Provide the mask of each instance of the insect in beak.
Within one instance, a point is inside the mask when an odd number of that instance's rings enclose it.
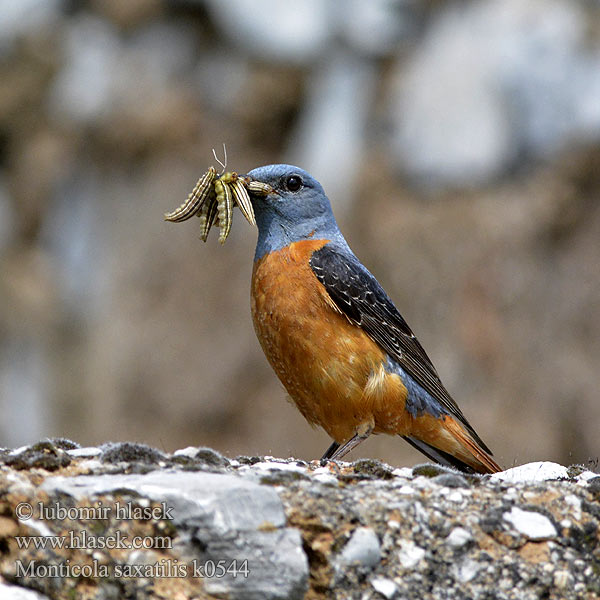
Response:
[[[273,188],[267,184],[253,180],[246,175],[239,175],[234,172],[227,172],[217,175],[216,170],[212,166],[201,177],[185,202],[175,210],[164,215],[165,220],[173,222],[182,222],[196,215],[200,218],[201,239],[206,242],[210,229],[217,222],[220,230],[219,243],[224,244],[230,232],[233,218],[233,206],[238,206],[246,219],[251,225],[256,225],[255,215],[249,194],[264,195],[274,192]]]

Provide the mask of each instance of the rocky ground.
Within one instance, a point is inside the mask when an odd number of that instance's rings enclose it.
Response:
[[[240,457],[230,460],[208,448],[185,448],[168,455],[147,446],[125,443],[84,449],[66,440],[54,440],[0,453],[0,597],[39,600],[45,598],[230,598],[248,600],[319,598],[398,598],[600,599],[600,476],[579,467],[565,467],[551,463],[532,463],[492,476],[467,476],[430,465],[396,469],[375,460],[325,464],[267,457]]]

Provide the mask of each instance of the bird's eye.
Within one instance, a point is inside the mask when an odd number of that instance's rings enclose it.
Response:
[[[299,190],[302,186],[302,180],[299,176],[295,175],[291,175],[286,178],[285,183],[286,188],[291,192],[295,192]]]

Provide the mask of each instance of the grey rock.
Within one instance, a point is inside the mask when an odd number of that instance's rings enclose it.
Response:
[[[540,473],[556,473],[556,466],[540,464],[515,470],[507,481],[498,478],[466,478],[469,486],[449,487],[445,478],[459,476],[427,468],[393,470],[377,460],[320,464],[268,457],[228,460],[204,448],[196,471],[175,458],[195,460],[199,450],[188,448],[159,460],[148,473],[131,473],[132,468],[145,462],[107,462],[71,455],[71,463],[56,475],[33,469],[0,466],[0,484],[9,503],[0,525],[9,536],[20,528],[28,535],[49,536],[64,535],[65,529],[97,539],[120,532],[130,538],[142,532],[171,541],[171,545],[104,553],[85,549],[19,550],[19,555],[9,553],[0,559],[0,575],[11,576],[16,559],[43,564],[73,564],[102,559],[115,574],[125,568],[140,569],[139,574],[98,581],[98,598],[148,597],[159,583],[171,597],[228,597],[236,600],[301,599],[308,593],[316,597],[404,598],[493,597],[506,600],[543,596],[553,586],[565,599],[594,598],[600,591],[595,572],[598,565],[598,533],[600,525],[595,473],[571,469],[572,479],[539,480]],[[17,521],[10,503],[25,501],[72,508],[130,503],[137,508],[162,508],[162,513],[146,521],[114,516],[99,519],[53,520],[49,517]],[[55,597],[77,583],[67,577],[47,578],[26,575],[14,582]],[[178,575],[166,578],[154,569],[163,564],[176,566]],[[29,448],[2,453],[2,457],[19,456]],[[219,467],[227,472],[206,472]],[[142,448],[144,456],[153,449]]]
[[[442,465],[433,463],[420,463],[422,464],[415,465],[412,470],[413,475],[418,476],[422,476],[430,478],[434,478],[438,476],[446,475],[450,475],[452,476],[458,473],[454,470]]]
[[[236,544],[213,538],[199,561],[204,564],[211,560],[215,562],[222,559],[227,565],[235,561],[237,565],[242,565],[246,560],[249,573],[247,577],[227,573],[224,577],[208,577],[203,584],[207,592],[241,600],[285,599],[296,600],[303,599],[308,587],[308,579],[309,571],[307,558],[302,548],[302,539],[299,531],[287,528],[274,531],[260,531],[238,538],[240,543]]]
[[[102,453],[99,459],[103,462],[112,463],[122,462],[152,464],[156,464],[165,459],[164,454],[159,451],[144,444],[125,442],[121,443],[107,443],[102,446]]]
[[[58,437],[54,437],[56,438],[51,438],[47,441],[51,442],[54,446],[63,450],[70,451],[78,449],[81,447],[79,444],[73,441],[66,438]]]
[[[37,443],[0,457],[5,464],[16,469],[21,469],[42,468],[51,471],[67,466],[71,463],[71,458],[65,450],[50,440],[43,440]]]
[[[452,488],[464,488],[470,486],[467,480],[464,476],[457,474],[452,473],[450,474],[445,474],[439,475],[433,478],[433,481],[437,484],[447,487]]]
[[[588,481],[588,488],[591,492],[597,496],[600,496],[600,477],[594,477]]]
[[[191,470],[207,470],[215,472],[224,472],[229,465],[229,460],[217,452],[210,448],[200,447],[190,447],[177,451],[173,454],[172,463],[181,464],[185,468]]]
[[[188,558],[189,569],[199,575],[207,575],[203,568],[211,569],[218,564],[248,568],[248,577],[233,572],[217,573],[213,577],[205,576],[204,587],[209,593],[226,595],[231,598],[254,599],[303,598],[308,586],[308,562],[303,550],[299,531],[285,528],[286,520],[281,500],[273,488],[231,475],[162,470],[146,474],[67,477],[48,478],[41,487],[49,494],[66,494],[80,500],[108,494],[117,494],[121,497],[129,492],[163,503],[180,535],[183,554]],[[145,564],[153,560],[148,557],[139,557],[130,559],[137,564]],[[207,455],[206,449],[202,449],[201,456]]]
[[[370,527],[359,527],[353,533],[350,539],[344,548],[339,558],[339,564],[344,565],[356,564],[366,567],[373,567],[377,565],[381,559],[381,552],[379,540],[376,533]]]
[[[285,526],[285,517],[281,501],[274,490],[233,476],[208,473],[195,473],[164,470],[151,472],[145,475],[114,475],[47,478],[41,488],[49,493],[63,493],[80,499],[127,490],[157,501],[165,501],[172,510],[174,524],[206,528],[218,535],[225,535],[235,532],[253,530],[266,526],[281,527]]]
[[[586,44],[587,30],[585,14],[580,3],[563,0],[523,2],[516,0],[490,0],[471,4],[450,4],[438,17],[406,66],[399,66],[397,93],[391,109],[397,132],[392,144],[398,165],[419,181],[433,186],[447,184],[474,185],[483,183],[507,170],[520,157],[528,155],[534,158],[545,157],[562,148],[574,137],[583,135],[589,140],[597,140],[600,134],[600,49],[597,44]]]
[[[102,454],[102,449],[95,447],[86,447],[84,448],[78,448],[72,449],[67,451],[68,454],[73,457],[88,458],[93,458]]]

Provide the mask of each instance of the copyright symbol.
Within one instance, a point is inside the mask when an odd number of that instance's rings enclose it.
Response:
[[[33,515],[33,510],[32,505],[26,502],[21,502],[16,506],[15,511],[16,515],[19,520],[29,520]]]

